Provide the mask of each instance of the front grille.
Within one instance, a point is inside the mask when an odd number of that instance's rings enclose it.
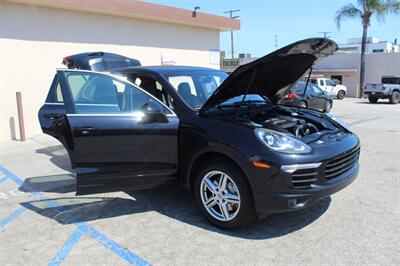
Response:
[[[352,168],[357,161],[359,157],[359,148],[348,153],[334,158],[327,162],[325,166],[325,178],[328,180],[332,179],[340,175],[348,170]]]
[[[291,176],[292,178],[292,187],[295,188],[306,188],[310,187],[310,185],[317,181],[317,177],[318,173],[317,173],[315,168],[310,168],[308,169],[300,169],[293,172]]]

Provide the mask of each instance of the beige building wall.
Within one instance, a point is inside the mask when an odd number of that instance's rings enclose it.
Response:
[[[107,51],[139,59],[143,65],[160,65],[163,57],[173,59],[177,65],[189,65],[219,68],[219,30],[145,20],[49,8],[0,2],[0,103],[1,107],[0,122],[0,140],[19,138],[15,91],[22,91],[26,131],[28,137],[42,133],[37,117],[38,110],[44,101],[56,69],[64,67],[61,63],[63,57],[73,54],[89,51]]]
[[[316,73],[322,74],[329,79],[332,75],[342,75],[343,79],[342,83],[347,87],[349,97],[356,97],[359,86],[359,76],[360,54],[352,53],[338,53],[321,60],[314,68]],[[378,53],[374,54],[366,54],[366,63],[365,84],[372,83],[380,83],[382,76],[400,76],[400,53]],[[323,70],[325,71],[318,71]]]

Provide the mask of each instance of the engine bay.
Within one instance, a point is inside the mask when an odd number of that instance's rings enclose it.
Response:
[[[227,119],[233,122],[242,124],[246,126],[255,127],[262,127],[291,135],[297,138],[318,138],[321,134],[336,131],[337,127],[327,121],[322,113],[309,110],[307,111],[286,107],[270,106],[267,108],[262,109],[254,108],[245,108],[238,111],[224,113],[220,118]]]
[[[292,134],[298,138],[302,138],[309,135],[316,133],[320,131],[314,124],[304,121],[306,120],[282,115],[284,116],[280,116],[269,118],[261,123],[262,126],[273,130]]]

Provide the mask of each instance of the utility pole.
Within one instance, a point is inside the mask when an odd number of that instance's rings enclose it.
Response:
[[[231,30],[231,58],[234,59],[234,45],[233,34],[233,30]],[[238,16],[233,16],[233,13],[241,11],[239,10],[230,10],[223,13],[229,13],[231,19],[235,19],[240,17]]]
[[[330,33],[331,33],[333,32],[323,31],[318,33],[323,34],[324,39],[325,38],[329,38],[330,36],[327,35]]]
[[[277,50],[278,46],[278,34],[275,34],[274,36],[275,50]]]

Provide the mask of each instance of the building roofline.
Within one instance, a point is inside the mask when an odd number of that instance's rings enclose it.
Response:
[[[314,74],[315,73],[326,72],[340,72],[347,73],[356,72],[358,71],[357,68],[333,68],[329,69],[325,68],[326,69],[323,68],[319,69],[313,69]]]
[[[240,20],[201,12],[196,11],[197,15],[196,17],[192,17],[192,10],[185,9],[156,4],[135,0],[113,0],[115,1],[103,0],[90,1],[84,0],[5,0],[6,2],[10,2],[28,5],[33,5],[60,9],[94,13],[111,15],[116,16],[156,21],[213,29],[221,31],[236,30],[240,30]]]

